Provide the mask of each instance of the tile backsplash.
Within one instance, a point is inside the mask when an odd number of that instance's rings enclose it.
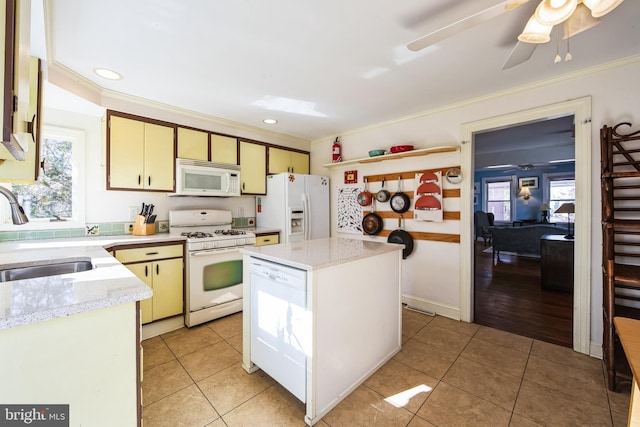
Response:
[[[127,229],[132,222],[114,222],[110,223],[97,223],[87,224],[85,228],[58,229],[56,230],[38,230],[10,231],[0,232],[0,242],[6,241],[27,240],[80,237],[89,236],[112,236],[130,234]],[[238,228],[255,227],[255,217],[237,217],[232,219],[232,226]],[[156,233],[168,232],[168,221],[157,221],[166,223],[166,227],[156,227]]]
[[[94,236],[110,236],[127,234],[125,230],[130,223],[116,222],[114,223],[97,223],[87,224],[85,228],[77,228],[50,230],[33,230],[0,232],[0,242],[5,241],[28,240],[75,237]]]

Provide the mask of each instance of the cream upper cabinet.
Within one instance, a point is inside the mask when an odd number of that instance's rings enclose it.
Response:
[[[269,159],[268,170],[270,174],[275,174],[283,172],[290,172],[290,157],[289,152],[285,150],[272,147],[269,147]]]
[[[209,132],[201,131],[180,127],[178,127],[177,134],[177,152],[179,158],[183,158],[200,160],[209,161]]]
[[[310,174],[309,163],[309,158],[310,160],[309,154],[296,152],[291,152],[291,164],[292,172],[296,173],[305,174]]]
[[[33,127],[32,132],[27,139],[28,150],[25,154],[25,157],[23,161],[15,160],[13,156],[4,146],[0,145],[0,159],[6,159],[0,165],[0,181],[21,184],[33,184],[38,178],[40,170],[41,122],[41,106],[42,82],[41,60],[32,56],[31,61],[30,77],[31,81],[30,88],[29,109],[28,114],[33,122]]]
[[[244,141],[240,141],[240,156],[241,178],[242,183],[241,188],[242,193],[247,194],[266,194],[266,146],[252,143]]]
[[[211,161],[219,163],[238,164],[238,146],[236,138],[214,134],[210,134],[211,144]]]
[[[174,168],[175,162],[174,139],[174,129],[170,127],[147,123],[145,123],[144,165],[145,189],[152,190],[161,190],[174,191]]]
[[[174,191],[174,165],[175,161],[174,140],[174,127],[155,124],[110,114],[109,123],[108,153],[109,151],[108,189],[131,189],[165,191],[170,192]]]
[[[0,16],[2,20],[1,26],[3,35],[0,50],[3,54],[3,65],[0,72],[6,93],[0,104],[2,116],[2,141],[8,151],[2,153],[1,158],[14,158],[24,162],[26,153],[32,149],[33,139],[28,130],[28,123],[34,119],[30,111],[31,69],[31,59],[30,55],[31,41],[31,2],[26,0],[7,0],[2,3]]]
[[[269,169],[268,167],[269,174],[275,174],[284,172],[288,172],[304,174],[309,174],[309,155],[307,154],[273,147],[269,147]]]
[[[117,116],[111,116],[109,125],[110,129],[109,148],[109,156],[108,187],[113,188],[143,189],[144,163],[144,130],[145,126],[144,122],[128,119]]]

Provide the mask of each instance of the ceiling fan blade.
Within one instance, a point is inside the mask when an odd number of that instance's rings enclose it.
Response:
[[[528,2],[530,0],[509,0],[506,5],[506,10],[512,10]]]
[[[537,46],[536,44],[530,43],[526,43],[518,41],[511,52],[509,56],[502,67],[502,70],[505,70],[525,62],[530,58]]]
[[[505,0],[493,6],[480,11],[450,24],[423,36],[411,42],[407,46],[410,51],[418,51],[443,40],[458,33],[466,30],[474,26],[507,12],[506,6],[514,1],[512,0]]]

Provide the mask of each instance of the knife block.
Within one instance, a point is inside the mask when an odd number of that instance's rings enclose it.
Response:
[[[132,233],[134,235],[155,235],[155,223],[148,224],[144,222],[146,218],[141,215],[137,215],[134,225]]]

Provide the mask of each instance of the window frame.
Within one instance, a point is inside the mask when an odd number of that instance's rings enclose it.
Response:
[[[495,220],[494,224],[510,224],[513,220],[513,216],[515,213],[515,207],[514,188],[516,188],[517,177],[514,175],[507,175],[503,177],[497,176],[481,178],[482,188],[482,210],[488,213],[488,184],[498,182],[510,182],[510,200],[509,200],[512,219],[511,221],[501,221]]]
[[[68,139],[72,144],[72,207],[73,211],[72,218],[64,221],[51,221],[47,219],[35,219],[29,218],[29,222],[21,225],[16,225],[11,222],[11,216],[8,202],[0,205],[0,231],[21,231],[44,230],[54,230],[86,227],[85,211],[86,189],[85,158],[86,135],[83,130],[43,124],[42,129],[42,142],[45,138],[54,139]],[[13,184],[7,183],[0,183],[11,190]]]
[[[577,185],[575,177],[575,172],[556,172],[554,173],[544,173],[542,177],[543,183],[543,199],[542,203],[550,204],[550,185],[551,181],[562,180],[574,180],[574,197],[575,195],[575,185]],[[550,219],[553,212],[549,211],[549,218]],[[575,196],[573,202],[575,205]],[[574,215],[575,214],[570,214],[570,217]]]

